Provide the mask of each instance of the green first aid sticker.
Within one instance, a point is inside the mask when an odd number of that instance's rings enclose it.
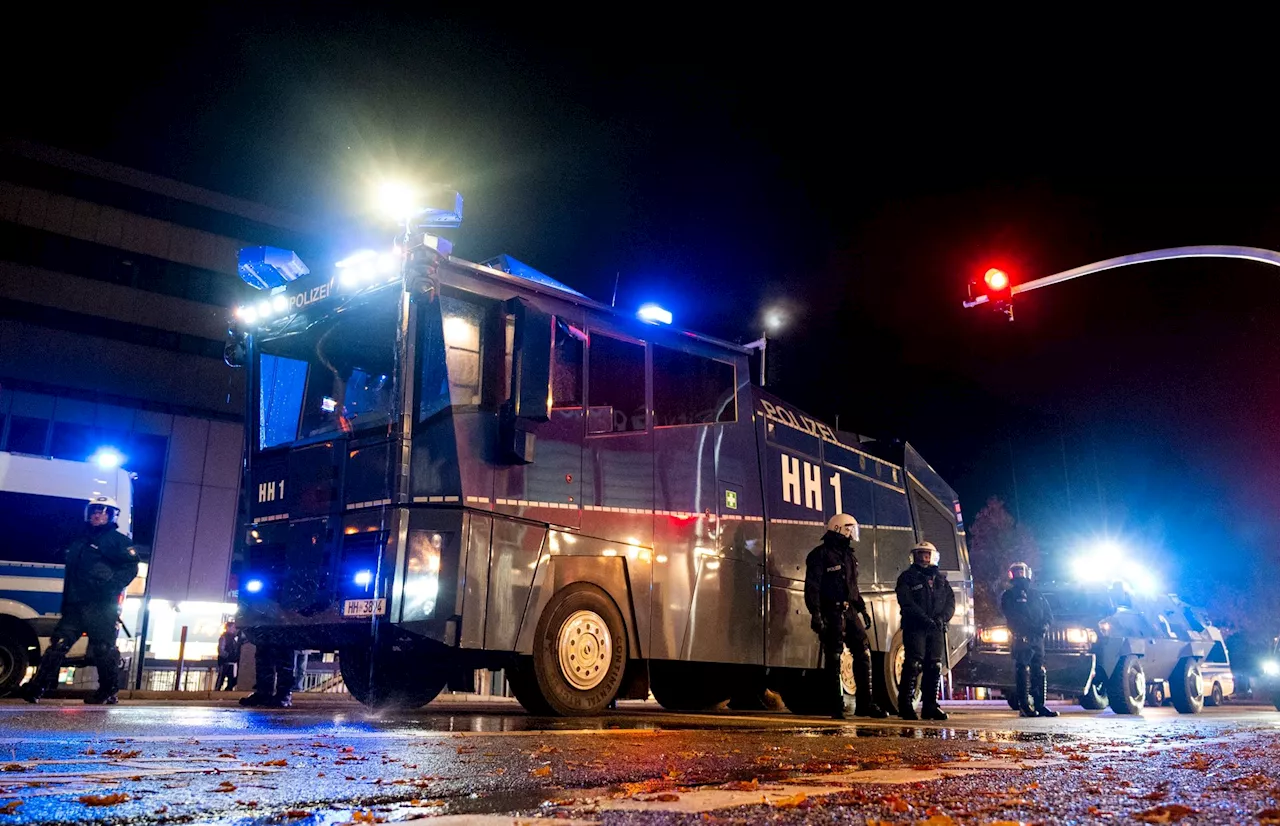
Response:
[[[725,493],[725,505],[727,509],[736,510],[738,506],[738,495],[736,491],[726,490]]]

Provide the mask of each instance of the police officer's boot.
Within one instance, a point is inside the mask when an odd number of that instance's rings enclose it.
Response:
[[[292,704],[292,693],[296,683],[300,683],[301,679],[295,672],[295,666],[294,657],[291,656],[288,661],[283,661],[276,667],[276,690],[268,706],[274,708],[290,708]]]
[[[856,690],[855,709],[855,716],[882,719],[889,717],[888,713],[879,707],[873,699],[872,680],[872,672],[870,659],[860,661],[854,660],[854,673]]]
[[[941,662],[930,662],[925,665],[924,675],[922,685],[923,702],[920,717],[925,720],[940,721],[945,721],[950,718],[939,706],[938,694],[941,677]]]
[[[1030,667],[1026,665],[1015,664],[1015,676],[1016,680],[1015,693],[1020,717],[1035,717],[1036,713],[1029,695],[1030,687]]]
[[[824,668],[824,677],[831,693],[832,705],[831,718],[838,720],[847,719],[844,688],[840,676],[839,659],[835,668],[828,667]]]
[[[34,704],[38,703],[45,693],[52,689],[57,683],[59,671],[69,645],[64,648],[58,645],[59,640],[54,640],[53,644],[46,651],[42,657],[36,673],[30,681],[19,689],[18,694],[23,700]]]
[[[1047,677],[1046,670],[1042,667],[1037,669],[1037,673],[1032,675],[1032,689],[1034,704],[1034,712],[1036,716],[1050,718],[1059,716],[1058,712],[1048,708],[1045,703],[1047,687]]]
[[[910,661],[904,664],[898,692],[898,707],[899,717],[904,720],[914,721],[919,719],[913,706],[915,683],[919,673],[918,664]]]
[[[98,673],[98,687],[95,692],[84,700],[84,704],[95,705],[113,705],[118,703],[120,657],[118,649],[113,645],[100,646],[96,645],[91,645],[92,660]]]

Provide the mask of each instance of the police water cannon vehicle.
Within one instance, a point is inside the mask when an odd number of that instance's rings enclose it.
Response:
[[[448,686],[469,689],[476,668],[503,669],[518,700],[532,712],[568,715],[597,713],[615,699],[654,697],[669,709],[699,709],[776,690],[793,711],[830,713],[804,597],[805,558],[835,512],[850,513],[863,525],[858,543],[881,704],[894,706],[903,655],[893,586],[917,541],[933,541],[961,606],[948,634],[951,664],[967,651],[972,632],[972,585],[957,495],[909,444],[876,444],[837,431],[751,383],[747,348],[674,326],[668,315],[648,309],[642,318],[613,309],[506,255],[477,264],[453,256],[448,242],[417,227],[414,219],[392,249],[347,257],[339,266],[279,283],[236,312],[228,359],[248,372],[245,515],[238,557],[239,623],[255,641],[337,652],[347,689],[369,706],[421,706]]]
[[[1044,644],[1048,691],[1076,699],[1085,709],[1098,710],[1110,705],[1116,713],[1137,714],[1147,704],[1159,705],[1170,699],[1180,713],[1199,713],[1204,706],[1220,703],[1235,690],[1223,635],[1202,612],[1172,595],[1136,594],[1122,583],[1108,584],[1070,582],[1039,585],[1055,617]],[[1014,679],[1010,629],[1001,623],[980,627],[967,655],[955,669],[958,684],[999,689],[1012,699]]]

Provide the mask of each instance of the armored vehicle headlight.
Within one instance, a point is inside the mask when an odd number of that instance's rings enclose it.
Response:
[[[1273,660],[1267,660],[1262,663],[1262,670],[1265,675],[1274,677],[1275,676],[1280,676],[1280,662]]]
[[[1010,633],[1007,627],[996,626],[982,629],[979,634],[979,638],[981,642],[991,644],[1007,644],[1010,640]]]
[[[1065,638],[1068,643],[1083,645],[1096,643],[1097,639],[1097,633],[1095,630],[1081,627],[1069,627],[1065,629]]]

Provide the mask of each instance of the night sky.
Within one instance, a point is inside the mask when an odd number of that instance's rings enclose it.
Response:
[[[1274,565],[1280,497],[1279,272],[1257,264],[1206,261],[1159,264],[1102,274],[1019,298],[1016,323],[960,306],[966,280],[997,264],[1018,282],[1116,255],[1190,243],[1280,247],[1280,170],[1268,121],[1275,70],[1234,30],[1218,32],[1204,20],[1182,32],[1119,32],[1115,20],[1038,21],[1024,32],[981,20],[881,20],[857,11],[803,19],[728,9],[717,18],[601,9],[565,19],[501,14],[447,19],[409,8],[376,13],[336,3],[239,9],[223,4],[144,17],[112,8],[50,18],[27,8],[28,50],[5,56],[7,77],[20,77],[9,110],[14,133],[305,214],[339,246],[358,243],[371,182],[395,174],[456,185],[468,201],[455,252],[476,261],[504,251],[607,303],[620,273],[619,307],[656,299],[672,309],[679,324],[734,340],[756,339],[764,307],[784,301],[790,319],[777,347],[783,371],[779,392],[845,430],[909,439],[958,488],[970,519],[991,494],[1006,498],[1053,560],[1104,530],[1123,538],[1177,590],[1197,598],[1239,574],[1242,559]],[[57,71],[31,71],[33,54],[53,59]]]

